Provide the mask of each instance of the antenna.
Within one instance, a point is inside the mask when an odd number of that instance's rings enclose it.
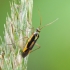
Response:
[[[40,28],[40,30],[47,26],[48,26],[57,21],[59,18],[57,18],[57,19],[53,21],[48,24],[47,24],[44,26]]]
[[[40,24],[39,29],[40,29],[42,22],[42,18],[38,7],[38,13],[40,17]]]

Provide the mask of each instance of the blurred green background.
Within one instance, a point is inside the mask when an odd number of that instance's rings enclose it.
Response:
[[[42,19],[42,26],[49,23],[50,22],[56,19],[57,18],[58,18],[60,19],[51,25],[43,29],[42,30],[40,34],[40,37],[38,41],[37,40],[38,44],[42,47],[40,49],[30,54],[28,62],[28,70],[70,70],[70,0],[34,0],[33,9],[33,20],[32,18],[33,23],[32,23],[35,28],[37,28],[40,24],[40,17],[38,13],[38,8],[40,11],[40,12]],[[4,24],[6,21],[7,11],[10,15],[10,6],[9,1],[13,1],[11,0],[0,0],[0,36],[4,37],[3,36]],[[34,49],[37,48],[35,45]]]

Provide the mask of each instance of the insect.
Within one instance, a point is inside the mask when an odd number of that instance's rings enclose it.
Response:
[[[40,25],[31,36],[28,40],[28,41],[23,49],[22,54],[23,59],[24,58],[30,53],[40,48],[40,47],[41,46],[36,43],[39,37],[40,31],[45,27],[53,23],[59,19],[57,17],[57,19],[50,23],[45,25],[46,26],[41,27],[41,19],[40,21]],[[35,44],[36,45],[39,47],[34,50],[32,50]]]

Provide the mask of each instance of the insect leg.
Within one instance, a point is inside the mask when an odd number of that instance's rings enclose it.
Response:
[[[39,48],[37,48],[29,52],[31,53],[39,49],[40,49],[40,45],[36,43],[35,45]]]

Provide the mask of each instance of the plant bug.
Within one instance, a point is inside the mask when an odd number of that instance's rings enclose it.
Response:
[[[46,26],[41,27],[41,18],[40,21],[40,25],[31,36],[28,40],[28,41],[22,51],[22,57],[24,58],[25,57],[30,53],[40,48],[40,46],[36,43],[39,37],[39,34],[42,29],[47,26],[53,23],[59,19],[57,17],[57,19],[50,23],[45,25]],[[39,47],[34,50],[32,50],[35,44],[36,45]]]

